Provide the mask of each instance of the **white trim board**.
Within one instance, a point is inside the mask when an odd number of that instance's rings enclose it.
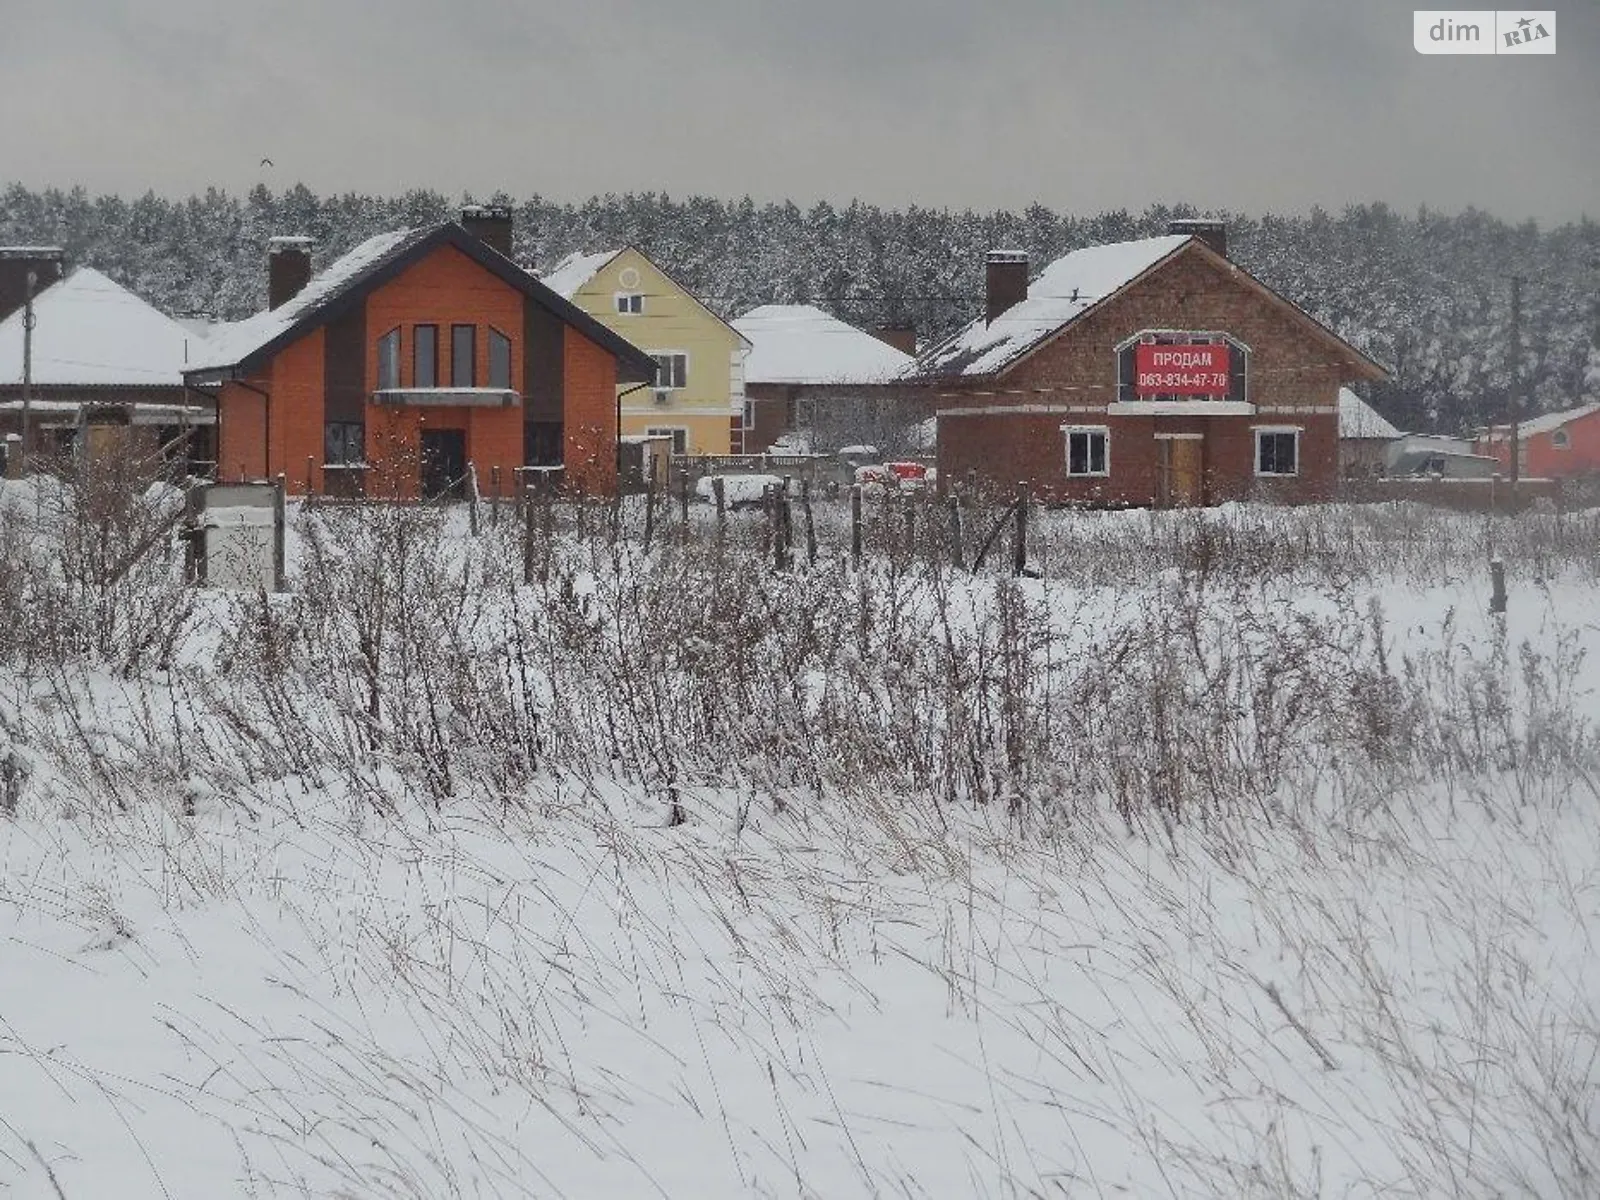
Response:
[[[961,416],[1060,415],[1089,413],[1104,414],[1105,408],[1098,406],[1032,405],[998,405],[961,407],[937,410],[936,417]]]
[[[1107,405],[1105,410],[1108,415],[1133,415],[1227,417],[1250,416],[1257,414],[1257,407],[1250,402],[1205,400],[1187,401],[1116,401]]]

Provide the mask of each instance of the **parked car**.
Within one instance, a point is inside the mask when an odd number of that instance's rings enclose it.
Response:
[[[779,475],[759,473],[755,474],[735,474],[707,475],[697,481],[695,491],[698,499],[711,503],[715,502],[715,480],[720,479],[723,485],[724,502],[729,510],[736,511],[743,509],[760,507],[769,488],[784,488],[784,479]]]
[[[909,461],[893,461],[885,463],[857,467],[854,481],[861,486],[865,496],[878,496],[889,490],[908,491],[932,487],[937,479],[936,469],[921,463]]]

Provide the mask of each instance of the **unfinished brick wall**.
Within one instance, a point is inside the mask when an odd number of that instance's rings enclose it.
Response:
[[[974,473],[995,487],[1010,488],[1020,481],[1061,500],[1089,503],[1152,504],[1159,492],[1159,434],[1201,434],[1205,503],[1259,497],[1295,503],[1332,496],[1338,484],[1337,391],[1360,370],[1330,342],[1315,334],[1241,279],[1230,266],[1190,247],[1158,271],[1054,338],[998,379],[941,381],[939,408],[989,408],[995,415],[940,417],[939,466],[946,481],[959,481]],[[1107,415],[1105,406],[1116,399],[1116,346],[1145,328],[1228,333],[1250,349],[1248,398],[1258,411],[1249,417]],[[1109,430],[1110,478],[1067,476],[1064,425],[1104,426]],[[1255,431],[1258,426],[1299,427],[1299,474],[1292,477],[1257,477]]]

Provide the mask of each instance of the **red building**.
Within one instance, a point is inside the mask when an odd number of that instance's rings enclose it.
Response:
[[[373,236],[312,279],[306,239],[275,238],[269,261],[270,310],[216,332],[202,361],[185,373],[185,384],[217,395],[219,480],[266,478],[282,473],[291,492],[409,496],[438,494],[458,486],[471,462],[485,488],[496,468],[509,491],[519,467],[564,466],[567,483],[583,491],[610,492],[616,487],[618,386],[654,380],[656,361],[558,295],[511,261],[509,211],[477,208],[464,214],[463,222]]]
[[[1600,402],[1561,412],[1544,415],[1518,424],[1519,475],[1524,478],[1566,478],[1600,471]],[[1475,449],[1478,454],[1494,457],[1508,474],[1510,463],[1510,426],[1494,426],[1478,438]]]
[[[1023,481],[1050,500],[1105,505],[1206,504],[1257,496],[1291,503],[1326,498],[1336,491],[1339,472],[1338,391],[1347,382],[1385,378],[1382,367],[1227,259],[1224,228],[1216,222],[1178,222],[1168,236],[1078,250],[1053,263],[1029,284],[1026,255],[1005,251],[989,255],[985,315],[918,358],[914,374],[937,391],[940,478],[959,482],[971,477],[1004,489]]]

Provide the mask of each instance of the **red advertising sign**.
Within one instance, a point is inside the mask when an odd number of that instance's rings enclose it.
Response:
[[[1229,390],[1229,347],[1225,344],[1141,344],[1136,347],[1136,368],[1135,393],[1139,395],[1225,395]]]

